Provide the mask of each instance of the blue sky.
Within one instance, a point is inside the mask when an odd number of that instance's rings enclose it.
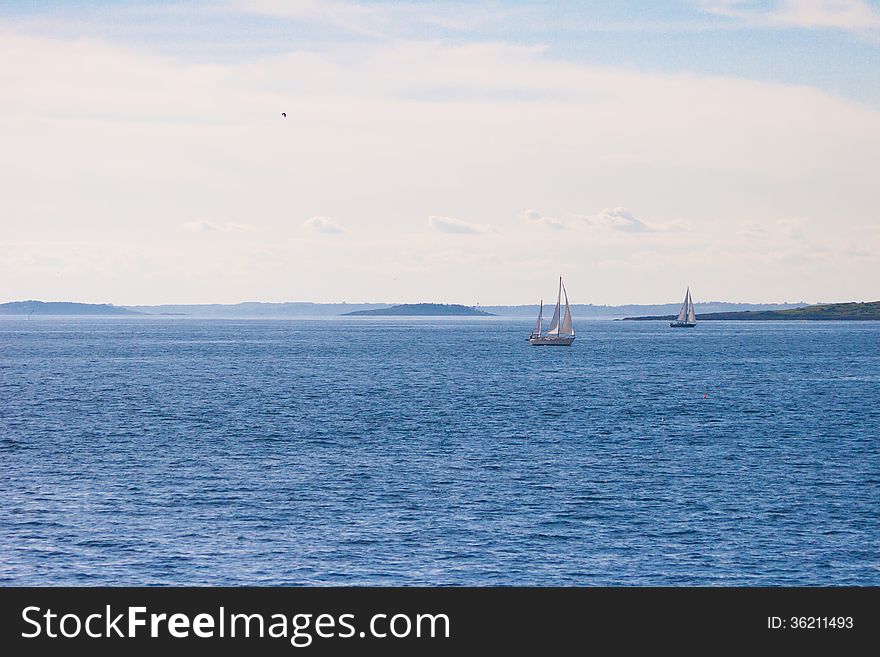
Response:
[[[262,300],[365,301],[369,300],[525,303],[545,295],[558,273],[566,274],[578,302],[619,303],[675,300],[690,283],[698,300],[807,301],[874,299],[880,235],[874,178],[880,162],[880,3],[857,0],[501,3],[255,1],[251,2],[0,2],[0,136],[6,145],[0,163],[7,184],[0,221],[0,296],[139,303]]]
[[[842,15],[849,5],[861,6],[875,14],[874,25],[856,18],[820,23],[800,19],[785,23],[765,18],[785,4],[773,1],[713,2],[658,0],[455,3],[431,2],[392,2],[322,3],[339,7],[322,13],[320,3],[242,3],[58,1],[0,3],[3,21],[20,31],[63,38],[94,38],[131,46],[136,45],[190,60],[226,62],[282,53],[292,48],[322,49],[355,43],[378,44],[394,39],[441,40],[450,44],[497,41],[546,46],[555,58],[600,65],[651,71],[722,75],[817,87],[865,102],[880,102],[880,2],[816,2],[815,14]],[[314,12],[284,12],[284,5],[314,4]],[[351,6],[360,8],[349,18],[331,21],[326,15],[344,17]]]

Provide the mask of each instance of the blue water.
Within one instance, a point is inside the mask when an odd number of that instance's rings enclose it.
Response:
[[[572,348],[532,348],[525,342],[531,320],[416,320],[252,321],[32,319],[0,321],[0,584],[182,584],[727,585],[880,585],[880,323],[703,323],[694,330],[670,330],[663,323],[577,322],[578,338]]]

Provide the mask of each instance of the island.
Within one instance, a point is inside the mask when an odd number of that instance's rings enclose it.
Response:
[[[856,302],[806,306],[800,308],[781,310],[725,312],[708,313],[695,315],[698,321],[726,320],[741,321],[776,320],[814,320],[837,321],[880,320],[880,301],[860,303]],[[676,318],[672,315],[658,316],[628,317],[622,321],[640,321],[659,320],[668,321]]]
[[[494,314],[472,307],[456,304],[419,303],[415,304],[402,304],[384,308],[355,311],[341,314],[345,316],[366,316],[381,317],[404,316],[445,316],[468,317],[479,317],[492,316]]]
[[[36,315],[67,316],[134,316],[143,314],[123,307],[107,304],[94,304],[70,302],[47,302],[31,300],[4,303],[0,304],[0,315],[21,315],[25,316]]]

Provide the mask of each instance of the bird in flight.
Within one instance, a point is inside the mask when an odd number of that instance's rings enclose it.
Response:
[[[281,115],[284,118],[286,118],[287,115],[286,112],[282,112]]]

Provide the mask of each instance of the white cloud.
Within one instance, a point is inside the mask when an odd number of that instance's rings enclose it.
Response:
[[[478,279],[482,303],[527,302],[543,293],[533,272],[563,266],[567,279],[602,303],[662,299],[680,276],[676,262],[693,270],[689,255],[729,241],[742,250],[725,260],[697,259],[702,288],[717,298],[770,301],[782,289],[789,298],[867,297],[876,294],[875,257],[843,257],[842,235],[872,253],[880,253],[880,234],[873,228],[854,238],[856,226],[876,214],[876,172],[880,167],[880,110],[810,88],[711,76],[644,73],[559,61],[548,51],[496,43],[464,46],[417,42],[346,46],[210,65],[174,60],[87,40],[68,41],[29,37],[7,31],[0,35],[0,170],[4,183],[3,248],[21,244],[22,255],[0,262],[5,298],[91,294],[118,303],[266,298],[327,300],[376,298],[468,300]],[[800,218],[803,232],[841,257],[820,274],[780,271],[772,258],[753,258],[747,277],[741,275],[743,255],[784,248],[790,238],[780,230],[752,247],[736,232],[743,217],[762,227],[788,216]],[[314,207],[332,217],[357,217],[359,230],[344,239],[291,240],[290,216],[308,218]],[[592,286],[599,260],[626,262],[636,247],[662,253],[649,277],[604,276],[602,287]],[[118,261],[91,255],[127,246],[145,266],[118,268]],[[64,281],[39,257],[65,258],[66,243],[76,243],[80,258],[66,260]],[[190,229],[237,239],[167,240],[185,221]],[[497,230],[492,239],[437,239],[440,231],[474,235]],[[584,208],[606,208],[590,224],[569,213]],[[544,219],[555,219],[572,230],[534,230]],[[531,205],[554,209],[553,217],[520,214]],[[489,241],[498,276],[484,277]],[[240,217],[259,217],[259,229],[245,234]],[[443,208],[448,216],[425,220],[432,208]],[[687,217],[689,230],[675,230],[677,217]],[[340,228],[316,220],[309,230]],[[414,266],[434,253],[431,268]],[[293,289],[290,280],[319,282]],[[480,217],[478,225],[457,217]]]
[[[592,216],[585,217],[585,221],[591,226],[610,228],[614,230],[626,233],[638,233],[655,232],[659,229],[644,222],[633,215],[630,211],[623,207],[618,207],[614,208],[607,208]]]
[[[739,19],[753,25],[782,26],[810,28],[831,28],[855,31],[865,31],[880,28],[880,11],[863,0],[778,0],[769,6],[765,3],[756,4],[753,0],[704,0],[697,3],[701,9],[707,12]]]
[[[341,234],[345,232],[345,229],[340,225],[329,217],[321,216],[313,216],[302,224],[310,230],[317,233],[331,235]]]
[[[185,229],[193,232],[216,233],[221,233],[242,232],[254,230],[254,226],[230,222],[219,224],[201,219],[185,222],[181,226]]]
[[[439,216],[429,216],[428,221],[429,225],[440,232],[450,234],[478,234],[491,231],[491,227],[485,226],[479,226],[453,217]]]
[[[512,14],[511,8],[495,5],[486,7],[467,2],[441,3],[401,2],[375,4],[330,0],[234,0],[231,5],[239,11],[282,17],[315,24],[330,26],[364,36],[386,38],[406,32],[410,29],[424,29],[428,27],[439,27],[446,30],[467,31],[497,23],[501,16]]]
[[[760,224],[754,221],[745,221],[740,224],[737,232],[739,236],[751,240],[760,241],[766,239],[769,234],[768,230]]]
[[[563,222],[555,218],[542,215],[541,213],[535,210],[526,210],[523,215],[526,219],[537,224],[539,224],[547,228],[555,230],[567,230],[568,226]]]

